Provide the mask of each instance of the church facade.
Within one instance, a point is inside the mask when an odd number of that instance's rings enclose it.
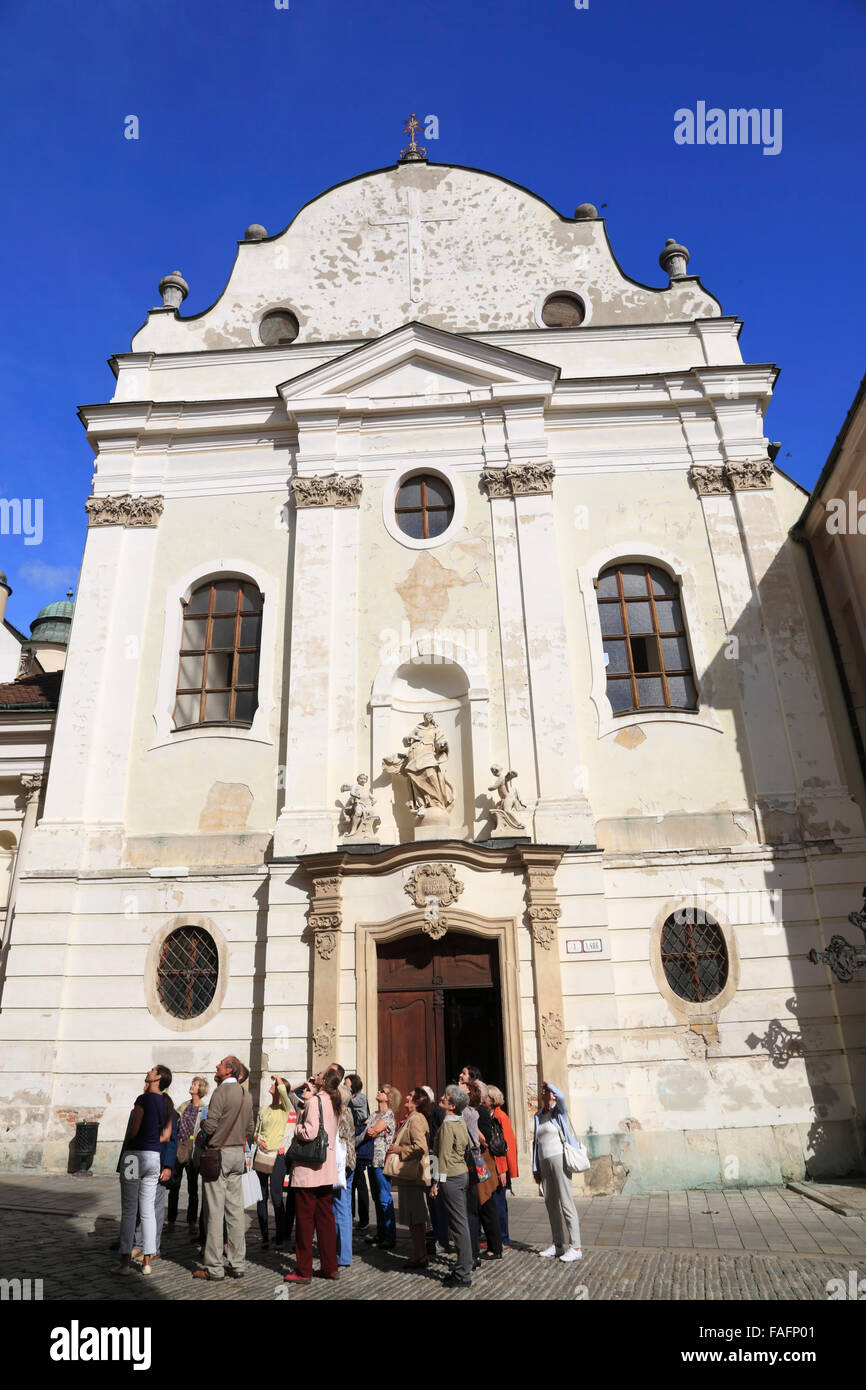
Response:
[[[306,205],[280,235],[249,227],[222,295],[207,311],[184,318],[185,280],[173,271],[129,351],[113,357],[114,396],[79,412],[96,460],[88,533],[47,777],[20,862],[1,999],[3,1162],[65,1170],[76,1119],[100,1121],[96,1170],[112,1171],[131,1099],[156,1060],[186,1079],[231,1052],[250,1059],[253,1087],[338,1060],[374,1084],[444,1086],[469,1061],[505,1090],[527,1179],[532,1113],[542,1078],[563,1087],[594,1162],[588,1181],[599,1192],[759,1182],[861,1169],[862,985],[841,986],[805,956],[842,925],[866,881],[864,789],[807,564],[788,536],[805,494],[770,463],[763,423],[777,371],[741,360],[739,325],[687,270],[688,251],[671,240],[661,254],[667,286],[646,288],[623,274],[591,204],[564,218],[536,195],[488,172],[428,163],[413,143],[397,165],[340,184]]]

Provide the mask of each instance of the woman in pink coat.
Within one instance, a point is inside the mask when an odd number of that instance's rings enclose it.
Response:
[[[323,1125],[327,1139],[325,1162],[315,1167],[298,1161],[292,1163],[291,1182],[295,1205],[295,1243],[296,1271],[285,1276],[286,1283],[309,1283],[313,1270],[312,1240],[314,1227],[318,1244],[321,1276],[337,1280],[338,1274],[335,1221],[332,1204],[334,1186],[337,1181],[336,1147],[338,1126],[342,1103],[337,1074],[330,1073],[309,1080],[296,1094],[298,1104],[298,1122],[294,1138],[301,1140],[314,1140]]]

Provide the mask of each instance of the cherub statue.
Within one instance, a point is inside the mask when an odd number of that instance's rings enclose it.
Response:
[[[346,838],[355,836],[360,832],[376,835],[381,820],[374,812],[375,801],[368,785],[370,779],[366,773],[359,772],[354,785],[342,784],[341,791],[348,792],[349,796],[343,807],[344,816],[350,826],[345,832]]]
[[[527,810],[514,785],[517,775],[514,771],[503,772],[501,766],[493,765],[490,769],[496,781],[487,789],[499,794],[499,803],[493,806],[492,813],[495,819],[495,830],[509,829],[526,829],[515,814],[518,809]]]

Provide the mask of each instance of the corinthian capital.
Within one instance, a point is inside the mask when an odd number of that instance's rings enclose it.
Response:
[[[723,465],[693,465],[690,470],[689,475],[690,482],[699,496],[723,495],[728,493],[729,489]]]
[[[555,466],[549,462],[539,462],[501,468],[484,468],[481,477],[482,483],[491,499],[531,495],[552,494]]]
[[[773,462],[768,458],[747,461],[727,465],[725,472],[732,490],[748,490],[767,489],[772,487],[774,470]]]
[[[121,495],[92,497],[86,501],[85,506],[89,519],[89,526],[156,527],[164,508],[164,499],[159,495],[135,496],[127,493]]]
[[[296,508],[325,507],[359,508],[362,491],[362,480],[360,475],[340,475],[335,472],[327,475],[304,477],[295,477],[292,481],[292,492]]]

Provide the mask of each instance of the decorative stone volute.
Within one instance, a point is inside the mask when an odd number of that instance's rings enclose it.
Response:
[[[170,308],[177,311],[189,293],[189,286],[179,271],[175,270],[161,279],[158,286],[164,308]]]
[[[89,526],[156,527],[164,508],[164,498],[158,495],[142,496],[133,496],[127,493],[122,495],[91,497],[86,501],[85,507],[89,520]]]
[[[690,253],[686,247],[678,243],[672,238],[668,238],[659,258],[659,264],[668,275],[671,282],[687,276],[687,265],[690,258]]]
[[[362,480],[360,475],[340,475],[335,472],[327,475],[292,478],[291,485],[296,508],[329,507],[359,508],[362,491]]]
[[[342,880],[340,874],[313,875],[307,920],[315,950],[320,959],[329,960],[337,946],[342,924]]]

